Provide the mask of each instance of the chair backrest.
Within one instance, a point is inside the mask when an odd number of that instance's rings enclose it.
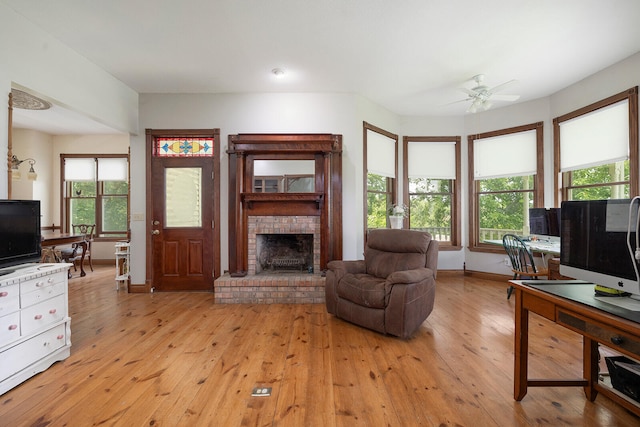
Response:
[[[369,231],[365,251],[366,272],[377,277],[385,278],[394,271],[409,270],[424,267],[428,267],[435,270],[436,266],[428,265],[428,252],[431,244],[435,243],[429,233],[415,230],[397,229],[377,229]]]
[[[97,224],[72,224],[72,228],[75,234],[83,234],[86,236],[85,240],[90,241],[92,241],[94,237],[94,232],[96,225]]]
[[[511,234],[505,234],[503,237],[503,246],[510,260],[511,264],[513,270],[524,273],[539,273],[535,266],[534,257],[524,242],[518,236]]]

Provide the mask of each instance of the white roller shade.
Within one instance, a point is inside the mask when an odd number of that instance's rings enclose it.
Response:
[[[64,166],[64,177],[65,181],[96,181],[96,163],[94,158],[66,158]]]
[[[381,134],[367,129],[367,172],[391,178],[395,178],[396,147],[396,141]]]
[[[474,140],[474,179],[500,178],[510,176],[523,176],[537,174],[537,158],[536,131],[532,130],[488,138]]]
[[[612,105],[575,118],[564,122],[560,122],[560,143],[561,171],[564,172],[618,162],[629,158],[629,122],[628,99]]]
[[[127,181],[128,174],[127,159],[125,158],[98,158],[98,181]]]
[[[426,142],[410,141],[408,144],[408,178],[415,178],[442,179],[456,179],[456,167],[455,142]]]

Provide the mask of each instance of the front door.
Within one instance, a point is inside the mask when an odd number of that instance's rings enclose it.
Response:
[[[206,147],[213,151],[213,145],[219,144],[217,139],[195,138],[188,135],[179,138],[156,136],[152,138],[154,152],[151,158],[151,206],[150,231],[152,268],[152,285],[155,291],[212,291],[214,278],[214,260],[219,258],[215,252],[220,249],[214,245],[215,227],[214,214],[218,198],[214,197],[218,187],[214,181],[214,165],[217,160],[210,152],[195,156]]]

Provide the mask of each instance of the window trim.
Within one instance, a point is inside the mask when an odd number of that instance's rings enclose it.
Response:
[[[510,134],[536,130],[536,166],[537,164],[533,193],[534,207],[544,207],[544,146],[543,121],[529,124],[472,135],[468,135],[468,177],[469,199],[469,240],[468,247],[470,251],[497,253],[504,253],[502,247],[485,243],[480,243],[479,238],[478,185],[474,178],[474,142],[479,139],[488,138]]]
[[[387,137],[387,138],[395,140],[395,148],[394,146],[395,158],[394,164],[395,166],[395,174],[394,178],[387,178],[390,187],[391,197],[391,203],[394,204],[398,203],[397,197],[398,195],[397,187],[398,177],[398,135],[389,132],[363,121],[363,231],[365,246],[367,239],[368,223],[367,219],[368,205],[368,178],[367,151],[367,130],[375,132]]]
[[[461,239],[461,182],[461,136],[403,136],[403,198],[409,209],[408,219],[404,219],[409,222],[410,216],[410,204],[408,168],[408,146],[410,142],[454,142],[455,146],[455,152],[456,172],[451,193],[452,199],[451,242],[440,242],[439,248],[444,251],[451,250],[458,250],[462,248]]]
[[[70,219],[68,213],[68,198],[66,194],[67,183],[65,179],[65,159],[74,158],[89,158],[93,159],[104,158],[126,158],[128,170],[127,179],[127,225],[126,236],[110,237],[100,236],[98,222],[101,220],[98,210],[98,206],[96,206],[96,229],[94,241],[118,241],[130,238],[130,194],[131,190],[130,177],[130,150],[126,153],[96,154],[70,154],[60,153],[60,213],[61,231],[67,233],[71,232],[71,228]],[[96,175],[96,190],[99,194],[101,190],[98,189],[100,181],[98,181]],[[98,194],[96,194],[96,201],[98,198]]]
[[[639,181],[640,175],[638,171],[639,164],[638,155],[638,86],[629,89],[568,113],[557,117],[553,119],[554,181],[554,202],[555,206],[559,206],[563,200],[568,200],[567,194],[569,189],[565,186],[563,174],[560,169],[560,124],[565,121],[590,113],[604,107],[626,100],[628,100],[629,116],[629,189],[630,197],[637,196],[639,191]]]

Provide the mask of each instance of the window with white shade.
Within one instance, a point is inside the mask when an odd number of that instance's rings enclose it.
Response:
[[[500,250],[496,244],[500,243],[503,235],[509,233],[523,236],[528,233],[528,212],[530,207],[543,207],[543,123],[538,123],[468,136],[469,158],[470,223],[470,248],[477,250]]]
[[[396,188],[397,170],[397,150],[398,136],[371,125],[365,122],[363,126],[364,135],[363,142],[366,197],[364,211],[366,215],[365,222],[366,230],[374,228],[385,228],[389,226],[387,211],[397,200]]]
[[[441,249],[460,246],[460,210],[459,206],[460,180],[460,137],[408,137],[403,138],[405,197],[409,210],[409,228],[428,232],[441,243]]]
[[[562,200],[596,200],[629,198],[638,194],[638,131],[637,87],[554,119],[554,148],[559,160],[555,162],[556,179],[560,178],[561,182],[556,181]]]
[[[73,224],[96,224],[95,233],[95,240],[114,238],[120,239],[127,237],[128,229],[129,196],[128,155],[78,155],[62,154],[61,158],[63,202],[62,210],[65,229],[70,231]]]

